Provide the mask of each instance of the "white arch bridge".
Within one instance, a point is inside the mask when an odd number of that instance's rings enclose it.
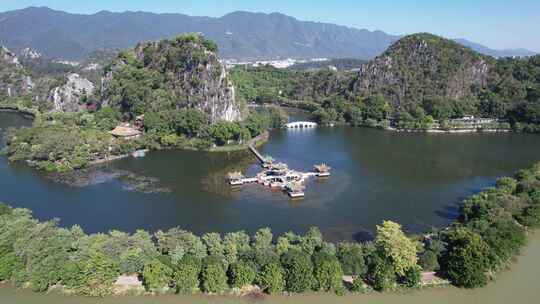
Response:
[[[293,122],[286,124],[286,128],[292,129],[299,128],[314,128],[318,126],[318,124],[314,122],[303,121],[299,121],[297,122]]]

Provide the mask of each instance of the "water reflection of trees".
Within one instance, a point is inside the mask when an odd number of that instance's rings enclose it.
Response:
[[[239,192],[240,188],[231,187],[227,179],[228,172],[242,172],[244,175],[252,165],[256,164],[256,160],[249,151],[238,151],[240,152],[224,153],[209,153],[209,161],[216,165],[208,174],[207,176],[203,177],[201,181],[203,190],[212,193],[227,197],[233,197],[235,193]]]
[[[109,166],[103,165],[82,170],[78,170],[62,173],[53,173],[46,175],[47,178],[55,182],[67,185],[73,187],[81,188],[96,185],[107,183],[116,180],[120,181],[124,190],[150,194],[151,193],[165,193],[172,192],[167,188],[162,186],[158,178],[141,175],[125,170],[115,169]]]
[[[386,178],[398,180],[403,183],[414,184],[435,184],[453,182],[460,180],[465,177],[486,176],[496,176],[510,172],[520,167],[529,165],[527,160],[534,161],[530,145],[525,135],[477,134],[442,135],[432,134],[407,134],[367,129],[352,129],[350,133],[345,134],[350,138],[345,143],[352,161],[352,165],[363,171]],[[536,140],[533,144],[540,148],[540,141]]]

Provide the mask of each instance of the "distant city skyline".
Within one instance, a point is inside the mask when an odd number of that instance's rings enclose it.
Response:
[[[141,11],[159,13],[178,13],[195,16],[220,17],[230,12],[239,11],[262,12],[266,13],[279,12],[296,18],[300,20],[330,23],[373,31],[380,30],[390,34],[401,35],[419,32],[428,32],[450,38],[462,38],[497,49],[524,48],[540,53],[540,0],[516,0],[511,2],[502,0],[455,0],[451,1],[437,0],[398,1],[380,0],[376,1],[342,0],[325,1],[317,0],[299,0],[291,1],[279,0],[269,1],[239,0],[229,1],[217,0],[177,1],[155,0],[117,0],[113,1],[97,0],[83,2],[68,0],[1,0],[0,11],[16,10],[32,6],[43,6],[72,13],[91,14],[104,10],[116,12],[131,11]]]

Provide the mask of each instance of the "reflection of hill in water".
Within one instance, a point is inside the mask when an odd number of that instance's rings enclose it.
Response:
[[[2,149],[5,144],[5,140],[4,135],[6,131],[10,128],[18,128],[26,126],[32,126],[32,119],[23,116],[17,113],[9,112],[5,112],[0,109],[0,149]]]
[[[181,184],[194,185],[199,181],[204,191],[229,197],[234,193],[226,179],[227,174],[232,171],[246,172],[249,167],[253,165],[256,160],[249,152],[245,151],[226,153],[214,153],[187,151],[153,151],[145,158],[133,160],[129,158],[104,165],[66,173],[47,175],[53,181],[76,187],[85,187],[107,183],[116,180],[120,181],[125,190],[147,193],[181,192]],[[174,169],[182,165],[183,169]],[[161,167],[167,165],[166,171]]]
[[[253,166],[256,161],[249,151],[242,151],[227,154],[217,153],[210,154],[210,158],[219,158],[214,160],[221,164],[225,164],[209,172],[201,179],[202,189],[208,192],[228,197],[234,197],[240,189],[231,187],[227,179],[228,172],[234,172],[238,171],[245,174],[251,166]],[[224,163],[224,157],[226,161]]]

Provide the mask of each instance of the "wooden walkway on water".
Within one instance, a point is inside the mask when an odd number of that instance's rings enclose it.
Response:
[[[257,158],[262,164],[266,163],[266,160],[259,152],[254,146],[250,145],[249,148],[249,149]]]

